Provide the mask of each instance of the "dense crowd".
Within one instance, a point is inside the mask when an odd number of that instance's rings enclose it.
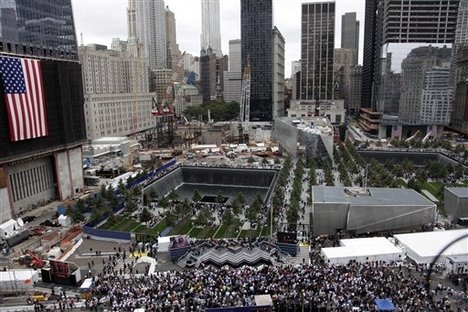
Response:
[[[229,268],[206,267],[198,270],[161,272],[148,276],[106,274],[95,276],[92,302],[106,302],[112,311],[132,311],[137,308],[143,308],[149,311],[202,311],[209,307],[238,306],[254,305],[254,295],[271,294],[276,311],[286,311],[296,306],[298,311],[307,311],[320,308],[329,311],[351,311],[357,308],[361,311],[375,311],[374,300],[378,298],[391,298],[399,311],[426,311],[435,309],[439,311],[454,311],[451,304],[454,294],[450,289],[432,290],[434,296],[438,297],[432,308],[422,274],[413,274],[405,267],[376,267],[354,263],[346,266],[333,266],[329,267],[318,265],[276,266]],[[459,305],[459,311],[463,311]]]

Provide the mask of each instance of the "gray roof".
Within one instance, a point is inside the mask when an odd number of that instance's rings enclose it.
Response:
[[[371,196],[353,196],[345,193],[345,187],[319,186],[314,186],[312,190],[314,203],[324,202],[327,203],[348,203],[352,205],[369,205],[388,206],[401,205],[434,206],[435,204],[422,195],[412,189],[394,188],[368,188]]]
[[[463,198],[468,197],[468,187],[446,187],[445,189],[450,192],[456,196],[460,198]]]

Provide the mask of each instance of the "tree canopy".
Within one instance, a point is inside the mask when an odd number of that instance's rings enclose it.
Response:
[[[228,121],[237,119],[239,112],[240,108],[239,103],[235,102],[228,102],[228,103],[220,101],[210,100],[212,101],[205,102],[199,106],[189,106],[184,112],[185,116],[189,116],[191,118],[197,118],[201,115],[203,120],[208,120],[208,110],[210,110],[211,118],[215,121]]]

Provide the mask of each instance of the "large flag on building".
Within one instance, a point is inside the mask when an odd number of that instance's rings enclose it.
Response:
[[[3,83],[3,92],[5,97],[10,133],[10,137],[11,141],[17,141],[41,137],[48,135],[46,107],[40,60],[2,56],[0,59],[0,77]]]

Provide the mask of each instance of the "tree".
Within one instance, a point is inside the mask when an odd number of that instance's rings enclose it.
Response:
[[[197,219],[196,217],[195,223],[199,226],[205,226],[209,224],[211,220],[211,215],[210,210],[206,207],[202,207],[198,214]]]
[[[125,203],[125,210],[130,213],[134,212],[138,207],[134,200],[130,198],[126,198]]]
[[[181,207],[181,211],[182,215],[188,215],[190,213],[191,209],[190,203],[187,198],[182,202]]]
[[[275,158],[274,163],[274,164],[278,165],[282,163],[281,162],[279,158]]]
[[[176,201],[178,199],[178,195],[176,191],[174,190],[176,189],[172,189],[172,190],[169,194],[168,196],[167,196],[170,201]]]
[[[241,211],[240,208],[240,204],[235,200],[234,200],[231,205],[232,211],[233,214],[237,216],[238,215],[239,215]]]
[[[223,193],[224,192],[219,191],[217,194],[216,202],[219,203],[223,203],[225,201],[225,197]]]
[[[247,162],[250,164],[254,163],[255,161],[255,160],[252,156],[248,158]]]
[[[198,190],[196,188],[193,193],[192,200],[192,201],[196,203],[200,201],[201,201],[202,198]]]
[[[140,216],[140,222],[142,222],[142,223],[150,221],[152,219],[153,215],[149,212],[147,208],[144,208]]]
[[[267,159],[265,158],[263,158],[262,161],[262,165],[265,166],[269,164]]]
[[[151,201],[151,197],[148,193],[144,193],[143,196],[143,204],[144,206],[148,206]]]
[[[234,219],[231,209],[227,208],[224,213],[222,223],[226,225],[229,225],[233,223]]]
[[[165,197],[161,197],[158,202],[158,205],[162,208],[167,208],[169,205],[168,199]]]
[[[166,214],[166,217],[165,217],[167,225],[170,226],[174,226],[176,221],[176,218],[174,214],[169,210]]]
[[[76,209],[83,213],[84,211],[85,213],[86,207],[84,201],[80,199],[79,198],[76,205]]]
[[[236,199],[235,199],[240,205],[244,205],[245,204],[245,200],[244,196],[242,192],[238,192],[236,196]]]
[[[125,196],[125,195],[127,191],[127,190],[124,184],[122,179],[120,179],[118,185],[118,190],[119,190],[121,195],[124,196]]]

